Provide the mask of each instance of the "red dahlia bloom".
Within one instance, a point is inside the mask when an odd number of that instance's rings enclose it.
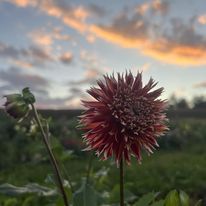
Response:
[[[138,161],[141,161],[141,148],[145,148],[148,153],[152,153],[156,146],[158,146],[156,139],[168,129],[165,123],[166,117],[164,111],[166,107],[166,101],[158,99],[163,90],[163,88],[151,91],[155,87],[157,83],[151,78],[145,86],[142,85],[142,74],[138,73],[134,78],[131,72],[120,75],[119,72],[116,80],[114,76],[104,76],[104,81],[97,81],[98,87],[93,87],[87,91],[91,96],[95,98],[95,101],[82,101],[84,105],[87,109],[81,117],[80,122],[85,130],[87,131],[83,138],[88,146],[87,150],[95,150],[98,155],[102,155],[103,159],[106,159],[114,154],[117,165],[123,157],[127,163],[130,163],[131,154],[135,155]]]

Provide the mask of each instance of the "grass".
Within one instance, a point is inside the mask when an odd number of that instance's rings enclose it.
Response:
[[[206,178],[206,154],[202,153],[195,153],[191,150],[185,150],[181,151],[157,151],[151,156],[144,155],[142,164],[140,166],[135,159],[130,166],[125,166],[125,181],[128,189],[134,194],[139,196],[150,191],[161,191],[166,192],[172,189],[182,189],[191,194],[201,196],[206,189],[206,185],[204,181]],[[37,182],[45,184],[45,180],[48,174],[52,174],[52,169],[48,163],[48,161],[40,164],[35,164],[31,163],[23,164],[17,164],[13,167],[7,169],[0,172],[0,183],[7,182],[17,185],[22,185],[31,182]],[[119,182],[118,171],[115,164],[111,164],[111,161],[101,162],[95,158],[93,161],[93,176],[103,167],[109,168],[108,174],[101,180],[101,184],[97,183],[97,190],[104,190],[109,191]],[[79,157],[65,162],[65,166],[67,174],[73,182],[76,189],[80,184],[81,178],[86,176],[88,157]]]

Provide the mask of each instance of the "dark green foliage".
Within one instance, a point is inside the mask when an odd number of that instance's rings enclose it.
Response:
[[[187,206],[188,199],[186,194],[179,191],[184,190],[190,197],[190,206],[204,205],[206,186],[204,181],[206,178],[206,155],[205,151],[206,139],[206,120],[202,119],[179,119],[173,118],[169,124],[171,131],[166,136],[159,139],[160,147],[152,156],[143,155],[143,161],[141,166],[134,160],[130,167],[126,167],[125,172],[125,180],[126,200],[130,206],[137,203],[144,194],[146,194],[151,197],[148,204],[152,206],[163,206],[168,192],[176,188],[179,197],[185,203],[181,206]],[[84,196],[84,191],[86,194],[95,193],[91,198],[94,203],[99,206],[103,203],[110,205],[118,205],[118,170],[112,160],[104,162],[99,161],[95,156],[92,161],[92,167],[90,175],[90,186],[86,187],[82,183],[82,177],[87,177],[87,171],[90,155],[86,152],[81,151],[84,147],[81,137],[81,131],[76,128],[77,123],[76,112],[71,119],[65,112],[58,116],[56,112],[50,120],[51,142],[57,159],[61,162],[60,166],[64,173],[64,177],[67,181],[68,190],[68,193],[71,197],[71,189],[75,192],[77,200],[80,201]],[[52,175],[52,169],[41,138],[37,130],[34,125],[30,126],[29,116],[21,125],[17,125],[0,111],[0,184],[8,183],[17,186],[22,187],[32,182],[35,182],[42,186],[54,189],[54,181]],[[60,196],[48,198],[34,194],[25,194],[17,197],[0,194],[0,206],[39,206],[37,205],[63,206]],[[197,203],[198,199],[203,199],[203,204],[201,202]]]
[[[87,184],[85,180],[83,180],[82,183],[81,187],[73,194],[73,200],[74,206],[78,206],[82,205],[87,206],[97,206],[99,205],[101,201],[101,197],[100,196],[90,184]]]
[[[155,194],[152,192],[150,193],[149,193],[145,195],[144,195],[133,205],[136,206],[144,206],[142,205],[148,206],[151,202],[152,204],[152,200],[153,202],[155,198]]]

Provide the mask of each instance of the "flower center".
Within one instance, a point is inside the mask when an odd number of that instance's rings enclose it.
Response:
[[[154,113],[152,107],[152,105],[148,99],[142,96],[138,96],[133,92],[132,92],[130,88],[125,88],[120,91],[120,90],[114,95],[113,102],[110,108],[112,112],[112,114],[115,118],[118,121],[126,128],[130,130],[139,130],[147,127],[151,125],[152,121],[153,123],[152,117]]]

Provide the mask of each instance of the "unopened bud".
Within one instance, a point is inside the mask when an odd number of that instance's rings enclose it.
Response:
[[[4,104],[5,108],[5,110],[7,113],[8,114],[15,119],[20,119],[24,117],[28,114],[29,110],[29,106],[28,105],[23,98],[21,94],[10,94],[12,95],[7,95],[3,96],[6,98],[6,103]]]

